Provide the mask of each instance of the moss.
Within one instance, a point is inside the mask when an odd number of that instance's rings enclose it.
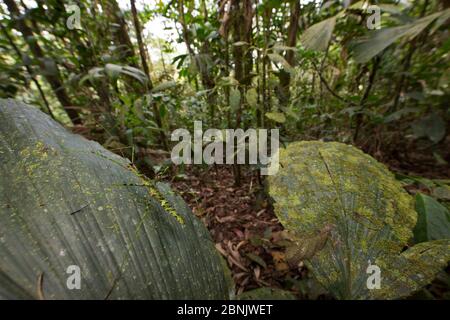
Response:
[[[138,172],[134,166],[130,164],[128,167],[140,180],[143,186],[145,186],[151,196],[156,200],[157,200],[163,209],[170,214],[181,224],[185,224],[184,218],[177,213],[176,209],[172,207],[170,203],[167,201],[163,195],[153,183],[147,178]]]

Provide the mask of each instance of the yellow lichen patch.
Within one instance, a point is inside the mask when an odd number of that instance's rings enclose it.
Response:
[[[19,168],[23,168],[29,177],[34,177],[39,170],[41,166],[49,161],[49,153],[53,151],[52,149],[44,145],[41,141],[37,141],[34,145],[28,146],[24,148],[20,151],[20,157]]]
[[[161,193],[154,184],[150,181],[144,176],[138,172],[136,168],[132,165],[129,165],[129,169],[139,178],[143,186],[147,188],[148,192],[153,198],[157,200],[163,209],[174,217],[180,224],[184,224],[185,223],[184,218],[177,213],[176,209],[174,209]]]

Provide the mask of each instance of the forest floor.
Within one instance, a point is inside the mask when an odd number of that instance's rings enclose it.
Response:
[[[302,267],[294,268],[290,267],[285,260],[282,232],[283,228],[274,213],[271,205],[265,195],[263,187],[259,182],[255,171],[242,171],[241,186],[236,187],[231,166],[223,165],[204,169],[187,165],[181,178],[171,182],[172,186],[180,193],[198,218],[200,218],[209,230],[217,249],[226,259],[231,270],[236,287],[237,294],[259,287],[267,287],[287,289],[302,297],[308,285],[309,298],[314,292],[314,298],[324,297],[320,289],[316,285],[311,292],[311,284],[308,278],[306,268]]]

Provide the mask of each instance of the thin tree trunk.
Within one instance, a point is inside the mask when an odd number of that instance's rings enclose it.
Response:
[[[234,126],[236,128],[240,126],[241,117],[242,111],[242,101],[244,97],[243,82],[243,46],[240,45],[238,46],[233,45],[232,50],[233,54],[234,66],[234,76],[238,83],[238,87],[240,92],[241,99],[240,99],[236,114]],[[233,16],[233,43],[244,41],[241,35],[242,21],[242,14],[241,1],[235,1],[232,8],[231,8]]]
[[[148,78],[150,78],[149,67],[148,68],[147,57],[147,52],[144,46],[143,40],[142,37],[142,30],[135,4],[135,0],[130,0],[131,8],[135,30],[137,42],[138,42],[139,52],[143,69]]]
[[[268,48],[270,33],[270,28],[271,10],[269,9],[265,9],[263,15],[263,24],[264,42],[264,46],[263,50],[264,50],[262,74],[263,84],[262,82],[263,89],[262,87],[263,99],[263,111],[262,120],[263,118],[262,126],[266,128],[267,122],[265,115],[266,113],[270,111],[270,104],[271,106],[270,97],[270,90],[268,80],[270,61],[269,61],[266,53]]]
[[[356,126],[353,138],[354,143],[355,142],[357,141],[361,125],[364,118],[364,116],[362,112],[364,110],[365,104],[369,96],[373,86],[377,72],[379,66],[381,61],[382,56],[377,56],[374,61],[373,63],[371,72],[369,76],[368,83],[368,84],[359,104],[360,113],[357,114],[356,119]]]
[[[396,85],[394,93],[395,94],[394,99],[393,106],[389,109],[392,111],[396,111],[399,103],[401,94],[405,86],[407,78],[406,75],[411,65],[412,58],[418,46],[419,39],[417,38],[420,36],[417,36],[410,42],[408,51],[404,60],[403,67],[400,77]],[[425,0],[424,4],[421,11],[420,15],[421,19],[425,14],[430,0]]]
[[[211,124],[215,127],[216,121],[215,115],[217,100],[217,92],[213,89],[215,89],[215,83],[214,79],[207,68],[202,68],[202,82],[204,86],[208,91],[207,96],[207,101],[209,109],[209,115]],[[201,6],[203,13],[204,24],[208,24],[208,12],[205,0],[201,0]],[[205,40],[202,45],[201,49],[201,53],[205,55],[209,56],[211,55],[210,50],[209,44],[209,40]]]
[[[256,69],[256,74],[258,75],[257,82],[257,96],[256,117],[256,121],[257,127],[262,127],[262,123],[263,123],[262,119],[261,100],[261,84],[260,75],[261,69],[260,71],[261,59],[261,54],[260,50],[257,50]],[[259,21],[258,11],[256,9],[255,11],[255,17],[256,33],[258,36],[260,32]],[[256,5],[258,5],[258,1],[256,1]]]
[[[296,45],[299,26],[300,8],[300,0],[295,0],[291,2],[290,11],[290,20],[289,22],[287,42],[286,43],[288,47],[295,47]],[[279,79],[280,79],[279,90],[279,98],[281,106],[285,106],[288,104],[290,97],[290,82],[291,78],[290,73],[285,71],[281,69]],[[292,50],[287,50],[285,55],[285,59],[291,66],[295,66],[295,52]]]
[[[209,111],[209,117],[212,124],[215,122],[215,118],[216,98],[217,94],[213,91],[215,87],[215,82],[213,78],[209,73],[208,66],[200,65],[196,59],[196,55],[192,47],[192,43],[190,37],[188,28],[185,19],[184,4],[184,0],[178,0],[178,10],[180,22],[182,26],[182,35],[192,63],[194,63],[195,67],[200,73],[200,78],[204,89],[208,90],[207,96],[207,100]],[[201,54],[206,56],[210,54],[209,49],[209,44],[207,39],[203,44],[201,48]],[[202,0],[203,13],[205,22],[207,22],[208,16],[206,5]]]
[[[251,51],[247,48],[251,42],[253,14],[252,0],[244,0],[240,1],[235,1],[232,8],[233,16],[233,41],[238,42],[242,41],[248,43],[243,46],[233,46],[233,51],[235,78],[238,81],[241,97],[235,120],[235,126],[236,128],[241,126],[241,121],[243,109],[243,102],[245,95],[246,89],[251,83],[251,74],[253,61]],[[248,52],[243,52],[246,47]]]
[[[135,4],[135,0],[130,0],[131,8],[137,41],[138,43],[140,57],[142,66],[146,75],[148,79],[148,89],[150,92],[153,88],[153,84],[151,79],[150,72],[147,61],[147,52],[144,45],[142,37],[142,30],[137,11]],[[165,134],[163,124],[158,105],[154,102],[151,102],[151,106],[154,114],[156,124],[157,124],[160,130],[160,142],[166,151],[168,149],[168,145],[167,138]],[[164,63],[163,57],[162,59],[163,63]]]
[[[225,41],[225,67],[226,77],[230,76],[230,60],[229,45],[228,38],[226,38]],[[226,106],[230,107],[230,86],[226,85],[224,89],[225,98],[225,102]],[[232,125],[231,120],[231,111],[229,107],[227,110],[227,124],[229,129]]]

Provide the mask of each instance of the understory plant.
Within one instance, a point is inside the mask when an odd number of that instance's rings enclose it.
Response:
[[[287,231],[290,244],[287,248],[287,257],[290,262],[296,264],[303,261],[319,282],[323,286],[337,299],[395,299],[408,296],[431,282],[437,273],[445,267],[450,259],[450,241],[446,239],[435,240],[412,245],[413,231],[417,221],[417,214],[414,208],[414,199],[408,194],[385,166],[355,147],[336,142],[304,141],[290,144],[284,149],[280,150],[279,156],[280,168],[277,174],[269,177],[269,192],[274,201],[276,215]],[[380,272],[380,284],[374,288],[368,285],[370,266],[376,266]]]

